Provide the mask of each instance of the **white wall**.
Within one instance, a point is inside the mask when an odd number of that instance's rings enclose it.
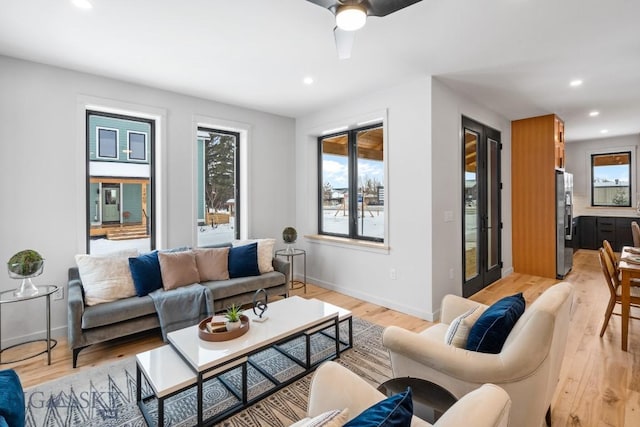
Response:
[[[286,166],[294,163],[294,119],[286,118],[115,80],[0,56],[0,192],[3,196],[0,208],[0,260],[8,260],[13,253],[26,248],[36,249],[46,258],[44,274],[34,280],[38,284],[53,284],[66,287],[68,268],[74,265],[74,255],[82,252],[85,229],[84,194],[84,152],[77,152],[82,149],[83,125],[78,114],[78,105],[86,99],[101,100],[113,106],[139,106],[142,110],[156,112],[164,118],[160,143],[165,167],[162,171],[164,204],[160,208],[166,233],[162,241],[165,247],[193,244],[195,214],[194,159],[195,143],[193,125],[195,117],[213,118],[223,123],[241,123],[250,129],[247,155],[249,198],[248,237],[279,236],[284,227],[294,222],[294,169]],[[2,306],[2,347],[42,334],[45,326],[44,299]],[[52,301],[52,325],[55,335],[66,335],[66,291],[64,301]],[[19,283],[6,277],[0,283],[0,290],[14,289]]]
[[[431,79],[426,77],[355,98],[352,102],[342,103],[330,109],[296,120],[296,225],[299,236],[317,234],[317,196],[318,192],[317,173],[317,136],[324,130],[333,129],[341,125],[354,123],[383,111],[387,112],[387,148],[385,158],[388,163],[388,183],[385,193],[388,209],[386,219],[388,223],[387,250],[375,250],[352,245],[330,243],[299,239],[299,245],[304,245],[308,252],[307,274],[310,281],[334,290],[427,319],[432,318],[432,309],[430,276],[432,251],[431,220]],[[396,269],[397,280],[390,279],[390,268]]]
[[[637,178],[640,171],[637,154],[640,143],[640,134],[622,136],[567,142],[565,147],[566,165],[566,171],[574,174],[574,217],[582,215],[607,216],[636,216],[635,206],[640,197],[640,189]],[[632,156],[632,208],[591,207],[591,155],[610,152],[622,152],[631,150]]]
[[[503,185],[502,198],[502,245],[503,277],[512,272],[511,197],[511,129],[509,120],[453,91],[435,77],[432,84],[432,148],[433,163],[431,182],[433,183],[432,228],[434,246],[432,263],[433,269],[431,273],[432,293],[435,309],[439,309],[442,298],[449,293],[461,295],[463,279],[462,260],[462,206],[461,202],[462,168],[461,120],[463,115],[501,132],[501,141],[503,145],[501,160],[501,177]],[[454,211],[454,222],[444,222],[444,211]],[[454,271],[452,280],[449,275],[450,268]]]

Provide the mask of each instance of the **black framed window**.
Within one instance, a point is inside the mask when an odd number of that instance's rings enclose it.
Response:
[[[591,202],[592,206],[625,207],[630,207],[632,202],[631,197],[632,193],[631,184],[631,151],[624,152],[595,154],[591,154],[591,173],[592,179],[591,192],[592,198]]]
[[[198,229],[197,238],[198,246],[204,246],[230,242],[240,237],[240,133],[236,132],[205,127],[197,127],[198,179],[198,191],[196,203],[196,209],[198,213],[197,225]]]
[[[146,155],[147,151],[146,146],[146,139],[147,135],[144,133],[132,132],[128,132],[128,156],[130,160],[147,161]]]
[[[385,205],[386,201],[384,183],[385,160],[384,155],[384,134],[382,124],[378,123],[370,126],[357,128],[324,136],[318,138],[319,180],[318,201],[319,199],[318,228],[320,234],[331,235],[356,239],[383,242],[385,233]]]
[[[101,158],[117,159],[118,155],[118,130],[114,129],[97,128],[97,145],[98,157]]]

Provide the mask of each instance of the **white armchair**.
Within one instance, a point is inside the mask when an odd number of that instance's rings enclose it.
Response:
[[[314,417],[331,410],[348,408],[349,419],[354,418],[363,411],[375,403],[383,400],[387,397],[378,391],[357,375],[335,362],[326,362],[317,369],[313,377],[310,387],[308,409],[308,417]],[[498,386],[487,384],[463,397],[447,411],[442,416],[433,426],[440,427],[465,427],[471,425],[477,427],[507,427],[511,403],[508,394]],[[411,425],[412,427],[431,426],[431,424],[414,416]],[[301,420],[293,426],[304,425],[306,420]],[[474,420],[470,425],[469,420]]]
[[[573,297],[573,285],[563,282],[549,288],[525,311],[508,336],[500,353],[492,354],[475,352],[445,344],[444,336],[451,321],[471,308],[482,304],[451,295],[446,295],[442,302],[441,322],[420,333],[415,333],[393,326],[387,328],[383,335],[383,343],[389,349],[394,377],[412,377],[425,379],[443,387],[459,398],[486,383],[492,383],[500,386],[510,395],[512,407],[509,425],[516,427],[540,427],[545,421],[550,422],[550,406],[559,378],[568,332],[570,314]]]

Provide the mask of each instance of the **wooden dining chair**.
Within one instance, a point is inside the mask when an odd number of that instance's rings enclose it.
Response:
[[[640,227],[636,221],[632,221],[631,224],[633,242],[633,246],[636,247],[640,247]]]
[[[621,303],[621,290],[619,277],[616,271],[616,263],[610,256],[606,249],[603,247],[599,249],[599,258],[606,284],[610,294],[610,299],[607,308],[605,312],[604,319],[600,334],[600,337],[603,337],[612,314],[619,315],[621,314],[613,312],[615,305]],[[640,307],[640,289],[636,286],[630,286],[631,295],[630,300],[632,306]],[[632,318],[640,320],[636,317],[630,316]]]

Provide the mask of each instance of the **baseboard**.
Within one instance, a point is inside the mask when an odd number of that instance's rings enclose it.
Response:
[[[308,276],[307,279],[309,282],[324,288],[350,296],[364,301],[382,306],[396,311],[414,316],[432,322],[439,318],[439,312],[434,313],[420,310],[378,297],[365,292],[355,291],[350,288],[341,286],[314,278]],[[302,280],[304,277],[294,274],[294,278]]]
[[[2,349],[30,341],[39,340],[46,340],[46,330],[42,330],[36,332],[25,335],[3,339],[0,345]],[[60,326],[58,327],[52,327],[51,332],[51,338],[55,339],[58,337],[63,337],[67,336],[67,326]]]

